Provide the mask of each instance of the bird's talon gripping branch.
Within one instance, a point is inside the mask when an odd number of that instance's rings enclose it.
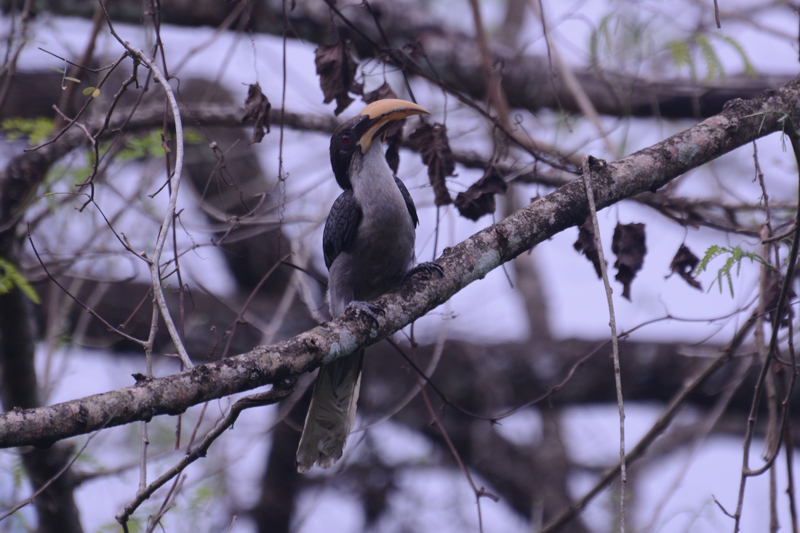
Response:
[[[371,318],[375,327],[379,326],[378,314],[385,315],[384,309],[380,306],[361,301],[351,301],[344,312],[353,311],[362,312]]]
[[[425,273],[429,279],[434,273],[440,278],[444,278],[444,270],[442,266],[437,263],[433,262],[425,262],[417,265],[410,270],[406,275],[406,277],[410,277],[418,273]]]

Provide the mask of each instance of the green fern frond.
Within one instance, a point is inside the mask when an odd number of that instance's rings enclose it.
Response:
[[[724,253],[726,249],[721,247],[717,245],[711,245],[706,251],[704,256],[696,269],[695,276],[701,273],[706,270],[708,263],[715,258]]]
[[[706,65],[707,73],[706,78],[708,82],[712,81],[716,74],[719,74],[720,78],[725,78],[725,72],[721,61],[711,41],[703,33],[696,36],[695,41],[700,48],[700,52]]]
[[[684,66],[689,66],[691,62],[691,58],[689,46],[685,41],[669,41],[667,45],[674,64],[679,71]]]
[[[605,51],[606,54],[610,53],[613,41],[609,25],[613,16],[611,13],[603,17],[595,30],[591,33],[589,45],[591,64],[596,65],[600,65],[601,59],[601,53]]]
[[[744,259],[750,259],[751,263],[758,262],[772,269],[772,265],[765,261],[762,257],[755,253],[742,250],[740,246],[736,246],[731,248],[712,245],[706,251],[695,272],[695,277],[707,269],[709,263],[715,258],[725,254],[730,254],[723,266],[717,271],[717,275],[710,285],[709,291],[716,281],[722,294],[723,287],[723,278],[726,280],[732,297],[734,296],[734,289],[731,271],[736,265],[736,276],[740,276],[741,264]]]
[[[722,36],[722,39],[733,47],[739,55],[744,65],[745,73],[748,77],[756,78],[758,75],[756,70],[750,61],[748,56],[743,46],[734,38],[730,36]]]

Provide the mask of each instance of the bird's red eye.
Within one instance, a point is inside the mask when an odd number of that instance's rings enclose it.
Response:
[[[345,145],[346,145],[350,144],[351,140],[352,139],[350,134],[344,133],[341,137],[341,143]]]

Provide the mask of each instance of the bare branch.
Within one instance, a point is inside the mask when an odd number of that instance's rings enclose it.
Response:
[[[618,335],[613,300],[613,291],[609,281],[600,233],[592,185],[592,167],[599,163],[588,155],[584,160],[582,180],[585,184],[587,197],[590,209],[590,216],[594,230],[594,235],[601,273],[605,289],[609,311],[609,324],[611,335],[615,380],[616,395],[619,412],[619,429],[620,441],[619,445],[620,463],[620,532],[625,533],[625,495],[627,478],[625,456],[625,414],[622,390]],[[605,162],[601,162],[602,166],[605,166]]]
[[[152,258],[149,260],[154,296],[182,363],[189,369],[194,366],[189,357],[167,307],[163,292],[160,271],[160,260],[170,227],[174,217],[182,173],[184,153],[184,143],[182,123],[179,108],[172,89],[168,81],[155,64],[142,51],[135,48],[128,41],[123,41],[113,28],[103,3],[99,0],[104,10],[111,33],[125,48],[131,56],[148,66],[157,82],[162,85],[170,105],[174,122],[176,138],[176,159],[173,174],[168,179],[171,183],[171,190],[167,210],[158,235]]]

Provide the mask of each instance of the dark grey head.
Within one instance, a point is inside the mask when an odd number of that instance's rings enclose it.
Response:
[[[345,190],[352,188],[349,173],[353,157],[360,157],[365,154],[374,140],[380,137],[392,123],[414,114],[430,114],[427,110],[413,103],[396,99],[384,99],[372,103],[365,107],[358,116],[352,118],[338,127],[332,135],[330,147],[331,164],[337,183]]]
[[[349,172],[353,157],[358,153],[359,158],[361,154],[359,140],[369,128],[370,120],[368,116],[358,115],[341,124],[334,132],[331,138],[330,149],[331,164],[337,183],[345,190],[352,188],[349,176]]]

